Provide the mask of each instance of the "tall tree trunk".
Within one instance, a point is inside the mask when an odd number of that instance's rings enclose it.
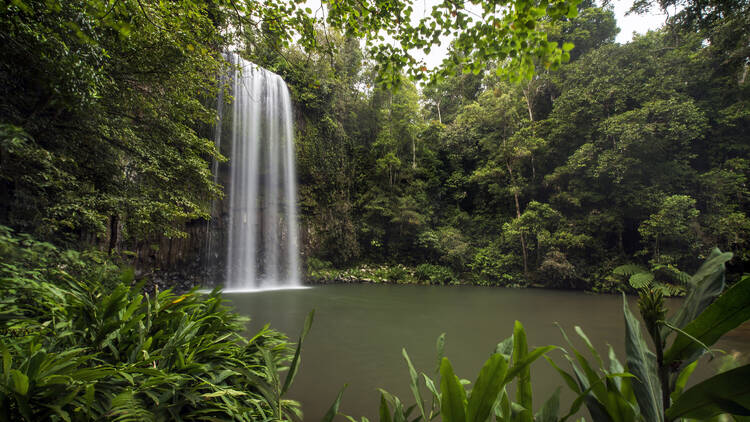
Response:
[[[521,231],[520,236],[520,240],[522,248],[523,261],[524,271],[524,275],[528,275],[528,255],[526,243],[525,238],[523,231]],[[520,220],[521,215],[520,210],[520,204],[519,199],[518,190],[514,188],[514,198],[517,217]],[[509,162],[505,162],[510,176],[511,183],[513,183],[513,175],[512,168]]]
[[[413,136],[411,141],[412,145],[412,169],[416,169],[416,149],[415,142],[416,142],[414,137]]]
[[[110,234],[108,252],[110,254],[112,254],[112,251],[116,249],[118,241],[119,223],[119,217],[116,213],[110,217]]]
[[[439,123],[443,124],[442,123],[441,113],[440,106],[441,102],[439,99],[437,103],[437,108]]]
[[[530,96],[530,86],[532,82],[530,80],[526,88],[522,88],[523,95],[526,103],[530,121],[534,122],[534,118],[533,114],[531,101]]]

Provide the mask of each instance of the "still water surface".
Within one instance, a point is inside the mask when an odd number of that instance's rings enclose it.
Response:
[[[621,297],[616,295],[597,295],[575,292],[534,289],[518,289],[381,285],[331,285],[302,290],[270,291],[227,295],[239,313],[252,317],[249,330],[254,333],[267,322],[296,341],[307,313],[315,308],[315,321],[303,347],[301,368],[288,397],[301,401],[306,421],[319,421],[343,386],[347,385],[340,410],[346,414],[376,419],[379,402],[378,387],[393,393],[409,404],[414,403],[408,386],[410,378],[400,351],[406,348],[417,370],[433,377],[436,365],[435,341],[442,332],[447,333],[446,352],[458,376],[473,381],[482,365],[498,342],[511,335],[515,319],[521,321],[525,326],[530,347],[565,343],[555,322],[566,330],[571,338],[576,337],[572,327],[579,324],[601,353],[606,354],[608,343],[614,347],[620,360],[624,363],[624,326]],[[541,359],[532,366],[535,412],[563,381],[546,361]],[[725,350],[750,351],[750,336],[742,332],[729,335],[718,346]],[[563,388],[562,404],[565,410],[575,397]],[[704,364],[697,377],[706,377],[716,369]],[[550,354],[561,366],[563,362],[559,351]],[[631,309],[637,314],[635,300],[630,298]],[[575,343],[580,350],[585,348],[581,343]]]

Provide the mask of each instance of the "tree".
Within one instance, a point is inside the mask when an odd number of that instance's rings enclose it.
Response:
[[[686,246],[691,246],[696,249],[697,236],[695,226],[699,211],[695,208],[696,200],[686,195],[673,195],[665,198],[656,213],[650,215],[648,219],[644,220],[638,228],[645,242],[651,242],[654,262],[661,263],[663,259],[664,245],[673,242],[679,245],[678,251]]]

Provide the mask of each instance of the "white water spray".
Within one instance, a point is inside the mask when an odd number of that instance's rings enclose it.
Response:
[[[292,105],[288,89],[281,77],[232,54],[229,60],[238,67],[232,78],[233,100],[231,114],[231,137],[230,174],[228,193],[229,209],[227,266],[225,287],[227,292],[300,287],[294,144]]]

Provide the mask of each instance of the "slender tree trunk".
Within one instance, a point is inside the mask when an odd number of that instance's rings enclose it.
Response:
[[[108,253],[111,255],[114,249],[116,249],[118,241],[119,223],[119,217],[116,213],[110,217],[110,237],[109,242]]]
[[[412,145],[412,160],[413,158],[412,165],[412,169],[416,169],[416,148],[415,144],[416,142],[413,136],[411,141]]]
[[[437,108],[439,123],[443,124],[442,123],[441,113],[440,106],[441,102],[439,99],[437,103]]]
[[[523,261],[524,271],[524,275],[528,275],[528,255],[525,237],[523,231],[521,231],[520,236],[520,240],[522,248]],[[519,197],[517,189],[514,189],[514,198],[516,210],[517,218],[520,219],[521,215],[520,210],[520,206]],[[513,175],[512,168],[509,162],[505,162],[510,176],[511,184],[513,181]]]
[[[530,96],[530,88],[531,80],[526,88],[522,88],[523,95],[526,103],[530,121],[534,122],[534,119],[531,101]]]

